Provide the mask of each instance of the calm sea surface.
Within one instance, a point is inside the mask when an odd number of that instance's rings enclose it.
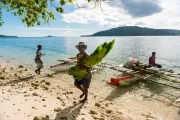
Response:
[[[130,57],[134,57],[143,62],[147,63],[152,51],[155,51],[157,54],[157,63],[161,64],[166,67],[176,69],[176,70],[180,69],[180,36],[161,36],[157,37],[153,36],[145,36],[141,37],[39,37],[35,38],[31,37],[5,38],[0,38],[0,57],[12,61],[16,61],[21,62],[25,64],[34,64],[34,59],[37,46],[39,44],[43,45],[42,53],[47,54],[42,58],[46,67],[47,67],[53,64],[56,64],[58,59],[75,56],[78,52],[75,46],[80,41],[84,41],[88,46],[87,53],[92,53],[98,45],[103,43],[105,41],[110,41],[115,38],[115,45],[113,49],[104,60],[112,64],[117,65],[122,64]]]

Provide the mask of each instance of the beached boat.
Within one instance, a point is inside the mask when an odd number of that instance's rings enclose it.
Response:
[[[58,61],[62,62],[59,64],[55,64],[57,65],[50,66],[49,70],[56,72],[59,72],[66,71],[71,67],[72,67],[76,65],[76,60],[73,56],[72,58],[70,58],[58,60]],[[92,68],[91,72],[94,73],[100,70],[104,67],[106,63],[101,62],[101,63],[93,67]]]
[[[49,70],[56,72],[59,72],[66,71],[71,67],[75,66],[76,65],[76,61],[75,57],[70,58],[62,59],[58,60],[58,61],[62,62],[61,63],[51,66],[50,66]]]
[[[66,71],[71,67],[75,66],[77,64],[75,62],[73,63],[64,62],[64,63],[57,64],[53,66],[52,66],[48,69],[55,72],[59,72]],[[104,67],[104,63],[102,63],[93,67],[92,68],[91,73],[94,73],[100,70]]]
[[[49,70],[56,72],[59,72],[66,71],[71,67],[75,66],[75,64],[73,63],[62,63],[58,64],[55,65],[51,66],[50,66]]]
[[[122,73],[115,76],[111,77],[111,81],[106,83],[108,84],[118,86],[126,86],[131,84],[139,80],[147,80],[161,84],[169,86],[175,88],[180,89],[180,77],[179,73],[172,73],[174,72],[170,69],[162,69],[153,67],[145,69],[139,69],[134,70],[122,67],[110,67],[112,68],[109,68],[117,71]]]

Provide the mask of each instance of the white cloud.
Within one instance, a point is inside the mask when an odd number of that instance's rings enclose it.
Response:
[[[79,23],[83,24],[96,23],[101,26],[112,27],[116,27],[125,25],[129,26],[134,25],[136,25],[144,27],[163,28],[173,28],[177,29],[180,28],[180,23],[179,25],[180,17],[180,0],[159,0],[162,10],[151,14],[148,13],[147,16],[143,13],[143,17],[132,17],[130,13],[128,13],[126,8],[123,7],[121,3],[117,4],[120,0],[113,0],[113,2],[109,4],[102,3],[102,6],[103,12],[107,14],[108,15],[104,15],[101,10],[100,7],[96,7],[94,10],[93,7],[88,4],[88,8],[86,9],[78,9],[70,13],[62,15],[64,21],[68,23]],[[134,2],[140,0],[130,0]],[[151,1],[153,2],[153,0],[152,0],[148,0],[150,4]],[[81,1],[79,1],[79,4],[81,4]],[[85,3],[82,2],[84,6]]]
[[[95,9],[91,7],[80,9],[78,9],[74,11],[71,13],[66,14],[62,14],[63,18],[64,21],[68,23],[80,23],[84,24],[95,23],[99,23],[97,24],[102,25],[102,22],[106,22],[109,21],[110,23],[114,23],[111,21],[121,21],[131,19],[131,16],[128,15],[124,13],[124,10],[116,7],[112,7],[106,4],[102,3],[102,11],[100,7],[96,7]]]
[[[158,13],[162,11],[161,1],[160,3],[159,0],[119,0],[122,5],[122,6],[131,16],[138,17],[143,17],[155,14],[156,13]]]

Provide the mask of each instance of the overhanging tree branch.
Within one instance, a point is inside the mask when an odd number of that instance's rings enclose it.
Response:
[[[22,22],[26,23],[27,26],[30,27],[37,25],[41,25],[43,23],[50,23],[48,22],[52,19],[55,19],[55,16],[52,9],[55,9],[57,13],[58,12],[62,14],[64,13],[64,9],[63,6],[68,3],[73,3],[73,0],[60,0],[58,3],[57,0],[0,0],[0,25],[1,27],[3,23],[2,18],[2,9],[4,9],[8,12],[10,12],[17,16],[21,19]],[[95,8],[98,3],[100,7],[103,14],[108,15],[103,12],[103,11],[101,3],[103,1],[104,3],[104,0],[87,0],[89,3],[92,2],[95,4]],[[76,4],[78,7],[79,8],[87,8],[85,7],[79,6],[78,1],[76,0]],[[50,5],[50,9],[49,7]]]

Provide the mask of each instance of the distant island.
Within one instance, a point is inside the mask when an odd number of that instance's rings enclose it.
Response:
[[[50,35],[49,35],[46,37],[54,37]]]
[[[149,28],[134,26],[123,26],[125,27],[120,27],[109,29],[110,30],[101,31],[91,35],[83,35],[80,37],[85,37],[100,36],[176,36],[180,35],[180,30],[168,29],[157,29]]]
[[[10,36],[4,35],[0,35],[0,37],[18,37],[16,36]]]

